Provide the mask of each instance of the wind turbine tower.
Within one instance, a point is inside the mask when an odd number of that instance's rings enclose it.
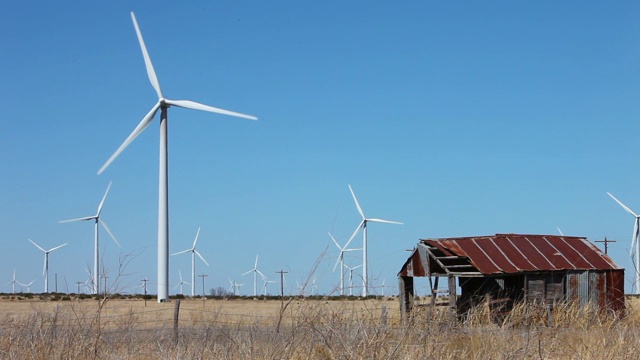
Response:
[[[349,184],[349,188],[355,203],[358,211],[362,218],[360,223],[344,247],[346,248],[359,231],[362,229],[363,233],[363,244],[362,248],[363,252],[363,286],[362,297],[367,297],[368,293],[368,274],[367,247],[367,228],[368,222],[373,222],[393,224],[404,224],[399,222],[375,218],[367,218],[364,214],[362,209],[350,185]]]
[[[158,101],[145,116],[129,136],[100,169],[97,174],[102,173],[128,145],[148,127],[158,111],[161,110],[160,123],[159,178],[158,217],[158,281],[157,302],[163,302],[168,301],[169,287],[169,242],[168,193],[168,108],[172,106],[204,111],[233,116],[257,121],[256,117],[213,107],[188,100],[173,100],[166,98],[162,93],[158,79],[148,53],[140,30],[133,12],[130,13],[142,52],[149,80],[158,97]]]
[[[621,206],[625,210],[635,218],[634,223],[634,228],[632,236],[630,251],[629,255],[632,261],[635,275],[634,276],[634,280],[632,286],[632,294],[640,294],[640,252],[638,248],[640,245],[640,216],[633,211],[610,193],[608,191],[607,194]]]
[[[48,263],[49,253],[62,247],[67,245],[67,243],[57,246],[48,250],[43,249],[43,248],[30,239],[28,239],[31,243],[44,253],[44,264],[43,268],[44,282],[44,292],[47,293],[49,292],[48,287]]]

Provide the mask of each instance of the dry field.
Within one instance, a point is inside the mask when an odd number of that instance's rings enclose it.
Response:
[[[407,321],[401,322],[397,299],[343,300],[319,300],[295,299],[288,301],[243,299],[221,300],[181,299],[178,313],[177,332],[175,327],[176,301],[160,304],[140,299],[110,299],[105,301],[90,299],[62,301],[10,299],[6,296],[0,299],[0,358],[5,359],[129,359],[370,359],[640,359],[640,316],[635,310],[640,304],[636,299],[628,301],[629,315],[624,319],[616,319],[583,309],[569,308],[555,310],[553,326],[549,327],[546,312],[528,308],[519,308],[502,324],[492,324],[484,307],[462,321],[451,320],[446,311],[423,307]]]

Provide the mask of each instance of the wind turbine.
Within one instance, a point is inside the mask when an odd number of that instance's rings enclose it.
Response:
[[[31,243],[44,253],[44,264],[43,268],[44,282],[44,292],[48,294],[48,263],[49,253],[62,247],[67,245],[67,243],[57,246],[48,250],[46,250],[40,246],[30,239],[28,239]]]
[[[333,271],[334,273],[339,263],[340,265],[340,295],[344,295],[344,253],[350,251],[354,251],[363,250],[361,249],[347,249],[345,244],[345,247],[341,247],[334,237],[333,237],[331,233],[329,231],[329,235],[333,241],[340,251],[338,258],[335,265],[334,266]]]
[[[179,274],[180,282],[173,288],[176,289],[179,285],[180,287],[180,293],[182,296],[183,292],[183,284],[185,284],[189,285],[189,283],[183,280],[180,270],[179,269]]]
[[[144,117],[138,125],[122,144],[99,170],[98,174],[102,173],[119,155],[125,148],[149,126],[158,110],[161,110],[160,127],[159,173],[158,228],[158,302],[168,301],[169,260],[168,255],[169,248],[168,189],[168,135],[167,131],[168,113],[168,107],[173,106],[222,114],[253,120],[257,120],[256,117],[209,106],[188,100],[173,100],[165,98],[161,90],[160,85],[133,12],[130,13],[142,52],[148,76],[152,86],[157,93],[158,101]]]
[[[363,266],[362,264],[354,267],[352,268],[348,266],[346,264],[344,265],[349,271],[349,296],[352,296],[353,294],[353,271],[358,268]]]
[[[267,285],[270,283],[277,283],[277,281],[273,280],[268,280],[266,276],[262,276],[264,282],[263,287],[263,295],[267,296]]]
[[[255,261],[254,268],[240,275],[243,276],[252,272],[254,273],[254,296],[257,296],[257,274],[260,274],[263,278],[264,279],[266,278],[264,274],[257,269],[258,257],[258,255],[256,255],[256,259]]]
[[[198,238],[199,237],[200,227],[199,227],[192,247],[189,249],[184,250],[173,254],[171,255],[176,255],[188,252],[192,252],[192,281],[191,285],[192,289],[192,296],[195,296],[195,276],[196,278],[195,269],[195,255],[197,254],[200,259],[208,266],[210,266],[200,253],[195,249]]]
[[[116,244],[120,247],[119,243],[114,236],[105,222],[101,219],[100,215],[106,198],[111,186],[112,182],[110,182],[101,201],[98,206],[96,214],[92,216],[78,218],[60,221],[60,223],[94,220],[94,272],[92,284],[93,286],[93,294],[98,294],[100,287],[99,281],[100,277],[99,270],[99,224],[101,224]]]
[[[368,270],[367,253],[367,226],[368,222],[373,222],[393,224],[404,224],[399,222],[375,218],[367,218],[364,214],[362,209],[350,185],[349,184],[349,188],[355,203],[358,211],[362,218],[362,220],[344,247],[346,248],[359,231],[362,229],[363,233],[363,244],[362,248],[363,252],[363,285],[362,298],[367,296],[368,279],[367,274]]]
[[[15,295],[15,285],[16,283],[21,284],[20,282],[16,280],[16,272],[14,267],[13,276],[13,277],[11,281],[6,284],[12,284],[12,291]]]
[[[634,212],[628,207],[615,197],[611,193],[607,192],[608,195],[618,203],[618,204],[635,218],[630,251],[629,256],[631,257],[634,269],[635,274],[634,279],[632,286],[632,294],[640,294],[640,252],[638,248],[640,245],[640,216]]]
[[[27,288],[27,292],[29,293],[31,292],[30,287],[33,283],[34,283],[35,279],[33,280],[27,284],[24,284],[18,281],[16,281],[18,284],[22,286]]]
[[[231,285],[230,289],[235,297],[239,295],[239,289],[244,283],[239,284],[233,280],[229,279]]]

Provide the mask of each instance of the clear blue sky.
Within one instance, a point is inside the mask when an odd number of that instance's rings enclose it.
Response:
[[[93,214],[110,180],[114,182],[101,215],[123,246],[120,250],[102,231],[102,249],[106,266],[114,274],[120,254],[141,253],[128,265],[122,291],[134,292],[143,277],[150,278],[149,289],[155,293],[157,224],[158,119],[100,176],[95,174],[158,99],[148,80],[129,12],[135,12],[166,97],[191,100],[260,117],[256,122],[173,107],[169,115],[170,217],[170,252],[187,249],[200,225],[199,250],[212,266],[197,265],[197,273],[208,273],[207,288],[229,285],[228,277],[246,284],[240,292],[251,294],[252,277],[239,275],[252,268],[256,253],[260,255],[259,269],[275,281],[277,270],[286,269],[290,287],[303,280],[324,249],[316,280],[323,293],[336,287],[340,275],[331,272],[337,253],[327,234],[331,230],[343,244],[360,220],[347,186],[351,183],[367,216],[403,221],[406,225],[371,224],[369,232],[371,283],[395,286],[397,272],[419,238],[517,233],[556,234],[558,226],[565,234],[618,240],[609,250],[614,260],[627,269],[627,286],[630,290],[631,267],[628,252],[634,219],[606,195],[607,190],[640,213],[639,158],[640,40],[640,3],[629,1],[610,3],[577,1],[507,2],[336,2],[148,2],[108,4],[81,2],[4,2],[0,25],[0,243],[0,283],[7,292],[14,267],[19,281],[35,280],[32,290],[43,291],[42,254],[26,240],[30,238],[48,249],[65,242],[70,244],[50,255],[50,277],[57,273],[59,291],[76,291],[75,281],[86,280],[85,268],[93,262],[93,226],[89,223],[58,224],[60,220]],[[188,278],[190,256],[171,257],[171,287],[178,283],[178,269]],[[348,255],[347,261],[352,267],[361,263],[360,256]]]

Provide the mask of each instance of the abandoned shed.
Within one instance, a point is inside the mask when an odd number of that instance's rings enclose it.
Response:
[[[400,307],[403,312],[410,312],[414,305],[414,277],[428,277],[432,305],[436,304],[436,296],[449,294],[447,305],[458,314],[463,314],[476,305],[488,302],[492,314],[504,314],[511,310],[516,302],[529,301],[552,305],[558,302],[573,302],[582,306],[590,304],[600,310],[614,312],[619,315],[624,314],[624,269],[616,265],[611,258],[584,237],[545,235],[498,234],[490,236],[426,239],[421,239],[398,274],[400,290]],[[439,280],[442,276],[447,282],[445,289],[439,289]],[[459,286],[461,293],[456,294]]]

